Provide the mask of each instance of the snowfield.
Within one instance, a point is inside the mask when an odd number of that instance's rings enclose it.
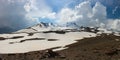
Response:
[[[0,40],[0,54],[5,54],[20,53],[24,53],[34,51],[43,50],[51,48],[55,48],[54,50],[55,51],[62,50],[67,48],[69,48],[65,46],[78,42],[75,40],[79,40],[87,37],[87,38],[91,37],[95,37],[96,35],[97,34],[86,32],[68,32],[64,34],[50,33],[35,33],[32,35],[30,37],[28,33],[21,33],[5,34],[0,34],[0,38],[1,37],[7,38],[4,40]],[[58,48],[55,47],[60,47]]]
[[[61,50],[69,48],[70,47],[66,47],[66,46],[77,42],[77,40],[80,40],[85,38],[96,37],[96,36],[101,34],[104,33],[109,34],[107,35],[112,34],[112,31],[108,31],[105,29],[99,28],[98,30],[100,31],[96,33],[97,34],[90,32],[83,32],[79,30],[73,28],[67,27],[63,27],[51,25],[49,24],[42,23],[40,24],[39,24],[35,26],[24,29],[14,32],[10,34],[0,34],[0,54],[5,54],[20,53],[24,53],[28,52],[35,51],[43,50],[52,48],[55,51]],[[120,36],[120,33],[115,33],[116,36]]]

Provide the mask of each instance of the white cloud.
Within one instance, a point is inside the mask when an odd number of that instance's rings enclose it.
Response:
[[[54,12],[47,14],[46,18],[56,19],[56,13]]]
[[[59,16],[59,21],[62,23],[70,22],[74,21],[75,22],[80,26],[96,26],[100,25],[100,20],[105,19],[104,17],[106,14],[106,8],[102,5],[100,3],[96,3],[96,5],[92,8],[89,1],[84,2],[81,3],[77,6],[75,6],[75,9],[71,10],[73,9],[68,8],[64,8],[60,11]],[[100,12],[101,13],[96,12],[100,9],[102,9],[103,12],[102,13]]]
[[[91,22],[95,22],[91,20],[92,18],[92,8],[90,4],[90,2],[86,1],[87,2],[83,2],[79,4],[79,5],[75,7],[75,11],[77,12],[77,16],[82,15],[82,19],[81,17],[76,19],[76,23],[80,26],[89,26],[94,24]],[[92,24],[91,25],[91,23],[92,23]]]
[[[24,6],[24,9],[28,12],[30,12],[31,8],[30,3],[26,3]]]
[[[116,10],[120,7],[117,6],[113,9],[112,14],[115,14]]]
[[[30,26],[39,22],[38,19],[40,17],[44,17],[54,19],[56,14],[55,12],[52,12],[51,8],[46,4],[44,0],[0,0],[0,28],[3,27],[7,27],[16,28],[14,29],[18,28],[19,29]]]
[[[107,8],[100,3],[98,1],[93,8],[93,18],[98,19],[101,21],[105,21],[106,19],[107,14],[106,9]]]
[[[61,23],[74,22],[78,24],[76,25],[83,26],[95,26],[105,28],[111,29],[118,30],[120,31],[120,20],[118,19],[115,20],[111,19],[112,20],[108,19],[107,18],[107,14],[106,7],[100,3],[98,2],[96,2],[95,6],[91,7],[91,5],[89,1],[84,1],[86,2],[83,2],[76,6],[75,7],[74,9],[67,8],[63,8],[59,13],[58,17],[60,17],[58,19],[60,22]],[[115,11],[117,8],[116,6]]]
[[[30,17],[34,18],[38,17],[38,18],[42,17],[40,18],[47,18],[54,19],[55,18],[55,14],[57,13],[51,11],[53,10],[48,6],[44,0],[32,0],[27,3],[26,4],[25,6],[24,6],[27,12],[28,12],[26,16],[26,17]]]
[[[85,2],[80,3],[78,6],[75,6],[75,10],[77,11],[77,15],[81,15],[80,14],[84,16],[84,17],[90,15],[88,14],[92,14],[92,6],[91,8],[90,2],[87,1]]]
[[[87,1],[85,2],[80,3],[77,7],[76,5],[76,8],[75,8],[78,13],[77,14],[77,15],[81,15],[84,17],[77,19],[77,24],[81,26],[81,25],[86,26],[102,26],[100,25],[105,23],[103,21],[107,20],[106,19],[106,9],[103,5],[98,2],[97,2],[93,8],[91,6],[90,2]],[[100,10],[101,10],[101,11],[100,12]]]
[[[114,20],[109,20],[107,26],[109,29],[117,30],[120,31],[120,19],[116,19]]]
[[[76,13],[72,10],[68,8],[63,8],[58,14],[58,16],[57,16],[59,20],[57,21],[60,23],[64,23],[74,21],[76,19],[75,14]]]

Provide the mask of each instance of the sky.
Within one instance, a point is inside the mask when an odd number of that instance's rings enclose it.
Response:
[[[80,26],[94,26],[117,30],[120,31],[120,1],[118,0],[0,0],[0,33],[16,31],[21,29],[26,28],[30,26],[32,26],[41,22],[48,22],[52,23],[65,24],[69,22],[73,22]]]

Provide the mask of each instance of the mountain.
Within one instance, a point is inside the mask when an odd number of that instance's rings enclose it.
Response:
[[[74,22],[68,22],[66,25],[66,27],[78,28],[80,28],[80,26],[79,26]]]
[[[103,35],[101,34],[103,33],[107,35],[111,35],[112,32],[102,28],[97,28],[97,30],[93,27],[81,27],[80,29],[72,28],[70,27],[72,26],[76,26],[76,27],[78,26],[74,23],[71,23],[66,26],[61,26],[56,24],[50,23],[40,23],[36,25],[28,28],[24,29],[8,34],[0,34],[0,48],[1,46],[0,51],[0,53],[6,54],[21,53],[25,53],[33,51],[46,50],[46,49],[55,48],[52,50],[56,51],[66,49],[70,47],[67,47],[67,46],[75,43],[82,39],[87,38],[99,36]],[[114,35],[120,36],[120,34],[118,33]],[[97,33],[93,31],[99,31]]]
[[[51,23],[44,23],[42,22],[36,25],[37,26],[46,28],[49,27],[55,27],[55,24]]]
[[[29,27],[25,29],[20,30],[13,33],[31,33],[32,31],[32,33],[36,32],[40,32],[53,31],[70,31],[68,32],[73,31],[75,32],[76,31],[82,31],[89,32],[102,34],[103,33],[109,33],[107,34],[115,33],[119,33],[116,31],[110,30],[106,28],[94,27],[89,27],[79,26],[74,22],[70,22],[64,25],[60,25],[52,23],[44,23],[42,22],[38,24],[31,27]]]
[[[85,37],[95,37],[96,35],[95,33],[87,32],[79,32],[75,30],[73,33],[72,28],[69,28],[69,25],[68,27],[64,26],[56,25],[58,24],[48,23],[40,23],[38,24],[28,28],[24,29],[8,34],[0,34],[0,48],[1,46],[0,50],[0,54],[1,53],[5,54],[4,53],[8,54],[9,52],[9,54],[14,53],[24,53],[34,51],[43,50],[51,48],[54,48],[54,50],[62,50],[68,48],[65,46],[78,42],[75,40],[79,39],[83,39]],[[68,28],[71,31],[67,31]],[[17,50],[18,49],[20,50]]]
[[[31,27],[28,27],[28,28],[17,31],[17,32],[21,33],[19,32],[29,32],[27,33],[34,32],[39,32],[48,31],[55,30],[59,27],[58,26],[57,24],[49,23],[44,23],[42,22],[38,24]]]

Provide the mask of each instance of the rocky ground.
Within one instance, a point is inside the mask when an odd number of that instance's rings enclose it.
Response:
[[[26,53],[16,54],[0,54],[0,60],[120,60],[120,36],[117,36],[110,34],[111,35],[103,34],[100,36],[90,38],[86,38],[81,40],[77,40],[78,42],[74,44],[68,46],[66,46],[70,48],[60,51],[54,52],[49,49],[50,50],[38,51],[30,52]]]

